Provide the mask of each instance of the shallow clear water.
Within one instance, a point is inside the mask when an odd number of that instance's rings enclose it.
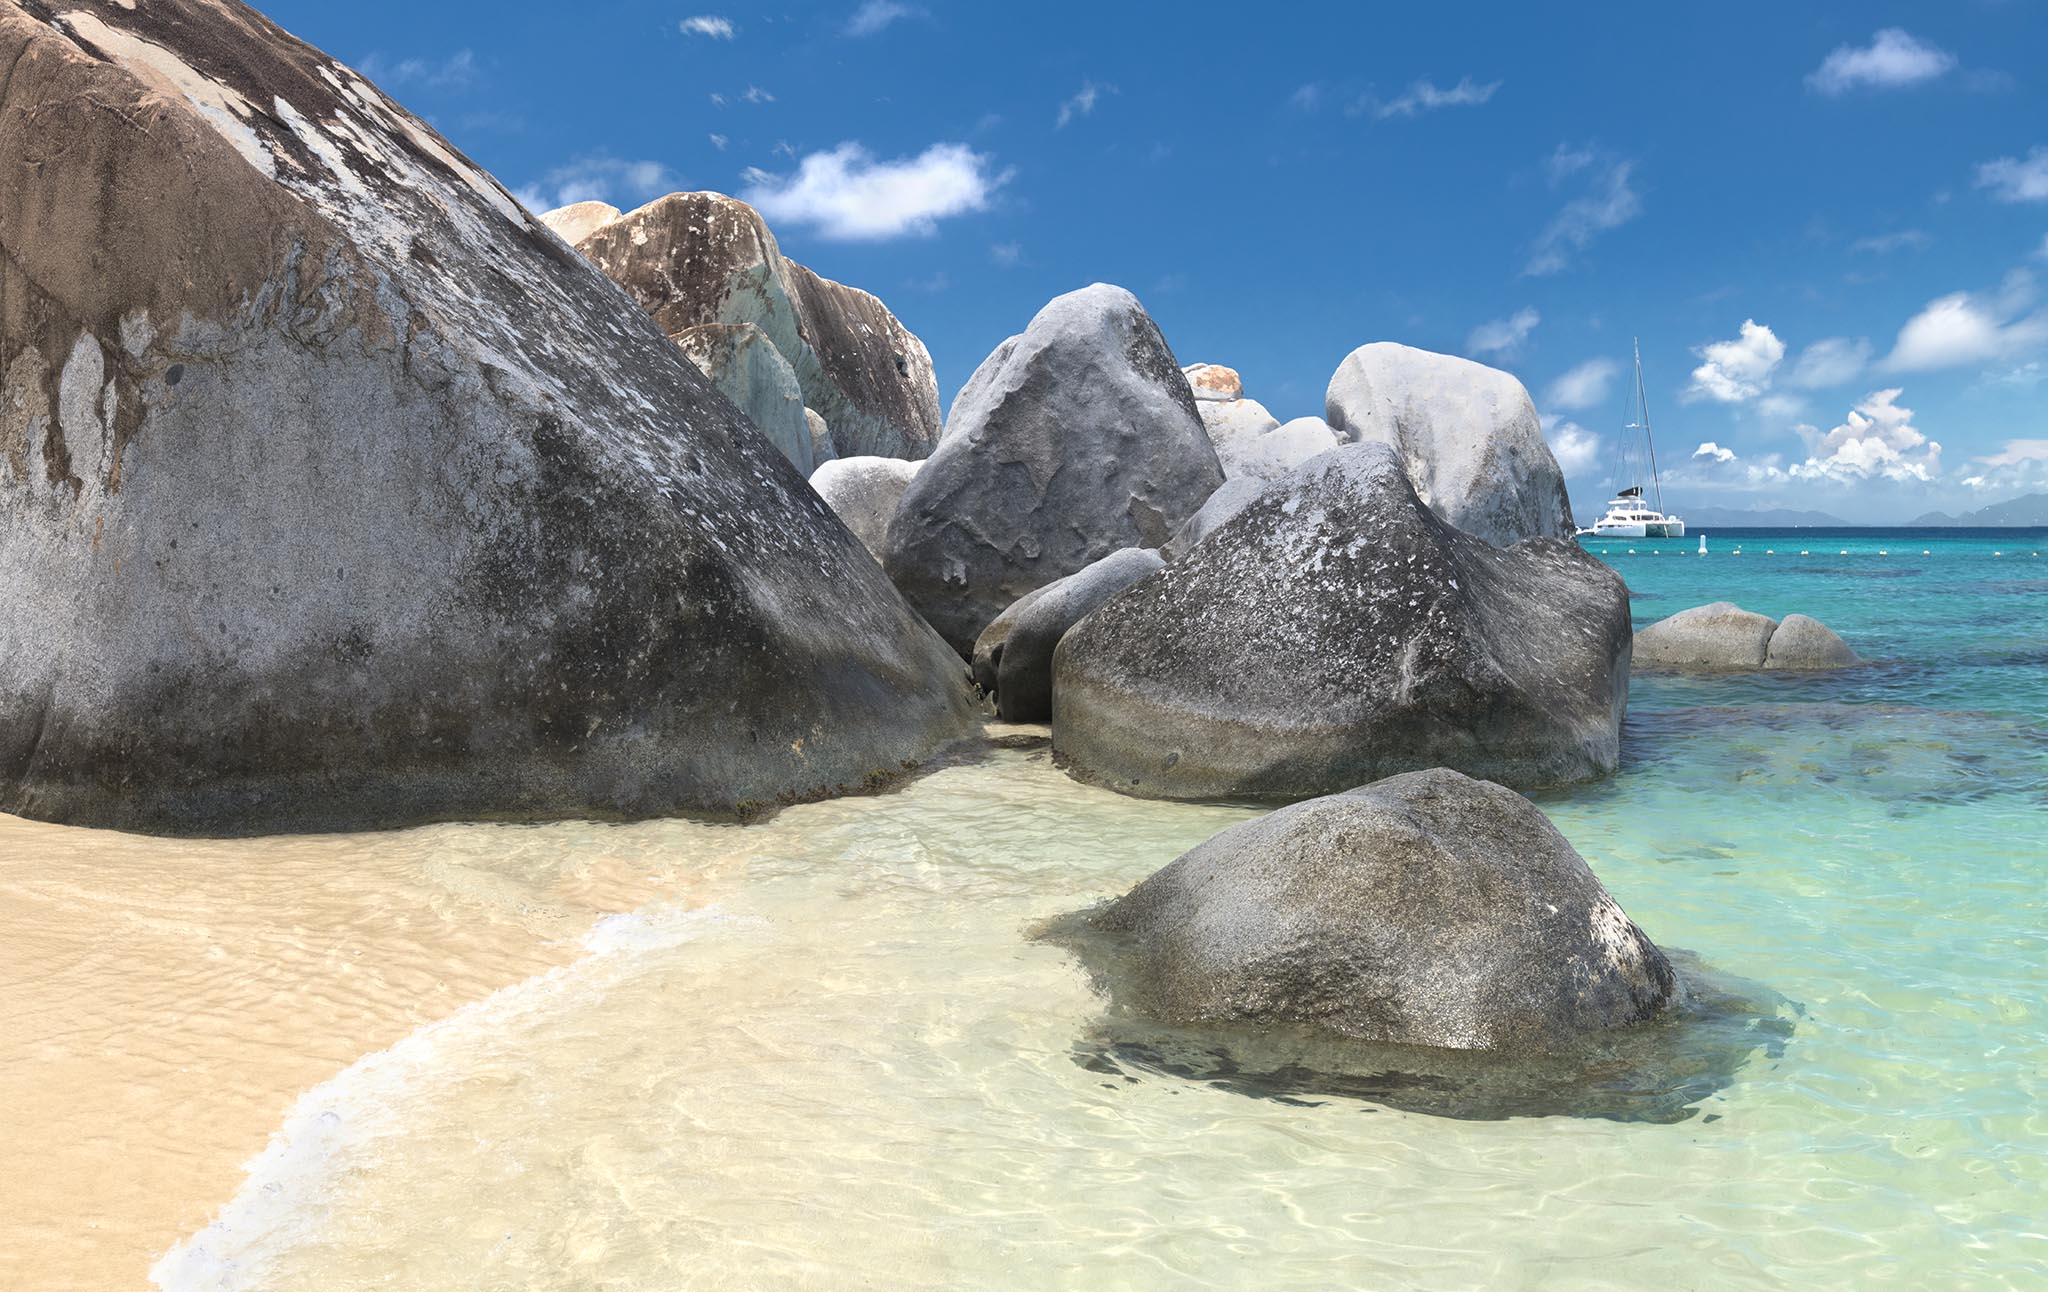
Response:
[[[1791,1035],[1674,1123],[1555,1116],[1461,1121],[1343,1097],[1281,1101],[1152,1073],[1124,1080],[1082,1062],[1104,1006],[1068,953],[1026,936],[1039,922],[1120,891],[1247,811],[1138,802],[1071,784],[1037,747],[1002,750],[882,796],[803,806],[758,826],[452,827],[382,837],[373,845],[424,867],[456,838],[463,853],[568,851],[689,870],[688,896],[598,921],[579,958],[456,1011],[306,1093],[217,1219],[166,1255],[155,1273],[167,1288],[1166,1287],[2040,1287],[2048,1283],[2048,1091],[2048,898],[2048,556],[2048,535],[1821,537],[1808,533],[1670,542],[1602,545],[1633,587],[1638,624],[1710,599],[1823,618],[1874,663],[1833,677],[1637,678],[1622,776],[1539,800],[1650,936],[1779,994]]]

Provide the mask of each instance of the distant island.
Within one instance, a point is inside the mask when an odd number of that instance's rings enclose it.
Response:
[[[1956,516],[1937,511],[1922,515],[1911,523],[1915,526],[1994,527],[2025,527],[2048,526],[2048,492],[2025,495]]]
[[[1689,525],[1696,529],[1707,526],[1745,528],[1847,527],[1854,523],[1824,512],[1783,508],[1763,508],[1747,509],[1708,506],[1683,509],[1682,513]]]

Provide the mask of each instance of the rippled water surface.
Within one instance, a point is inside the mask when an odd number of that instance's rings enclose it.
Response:
[[[69,856],[79,892],[20,887],[35,861],[0,873],[57,922],[115,904],[186,903],[181,919],[228,943],[226,968],[172,982],[121,979],[124,1015],[150,1020],[203,1002],[217,1029],[150,1024],[216,1083],[236,1083],[235,1054],[287,1049],[264,1122],[270,1146],[210,1198],[154,1272],[166,1288],[1175,1287],[2040,1287],[2048,1284],[2045,988],[2048,984],[2048,557],[2048,538],[1818,537],[1810,533],[1637,546],[1605,552],[1632,584],[1639,624],[1708,599],[1818,615],[1874,662],[1837,677],[1637,678],[1622,776],[1538,799],[1651,937],[1771,992],[1783,1035],[1673,1119],[1441,1116],[1344,1094],[1288,1099],[1098,1060],[1103,1005],[1068,952],[1028,936],[1041,922],[1122,890],[1247,811],[1131,801],[1067,782],[1040,745],[996,750],[882,796],[804,806],[757,826],[461,827],[279,845],[285,858],[354,859],[364,880],[287,868],[295,882],[415,896],[263,894],[267,845],[162,844],[0,821],[0,845]],[[219,908],[287,910],[293,900],[357,912],[363,955],[387,957],[398,988],[361,992],[370,1020],[308,1059],[309,1035],[260,986],[281,956]],[[209,879],[158,898],[91,888],[93,848],[144,874],[184,865]],[[75,978],[21,988],[89,1021],[113,980],[82,950]],[[354,988],[309,952],[299,977],[342,1000]],[[135,1132],[133,1153],[200,1153],[206,1146]],[[0,1052],[10,1065],[52,1041],[28,1037]],[[329,935],[312,926],[268,940],[312,944]]]

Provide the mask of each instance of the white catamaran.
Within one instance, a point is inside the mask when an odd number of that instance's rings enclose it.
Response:
[[[1634,383],[1631,392],[1631,412],[1635,419],[1627,424],[1620,442],[1619,478],[1628,482],[1609,503],[1607,513],[1590,528],[1578,530],[1579,535],[1618,538],[1676,538],[1685,536],[1685,524],[1679,517],[1664,513],[1647,405],[1638,340],[1635,349]],[[1652,481],[1653,501],[1645,498],[1641,478],[1646,463]]]

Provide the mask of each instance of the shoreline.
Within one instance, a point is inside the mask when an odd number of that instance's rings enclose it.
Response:
[[[0,1286],[88,1290],[149,1287],[149,1267],[169,1247],[211,1221],[301,1094],[360,1059],[490,993],[581,956],[583,935],[605,915],[688,894],[693,882],[637,833],[578,822],[544,826],[440,825],[380,834],[177,840],[56,826],[0,815],[0,995],[16,1003],[0,1030],[0,1099],[12,1124],[0,1143],[0,1201],[10,1232],[0,1247]]]

